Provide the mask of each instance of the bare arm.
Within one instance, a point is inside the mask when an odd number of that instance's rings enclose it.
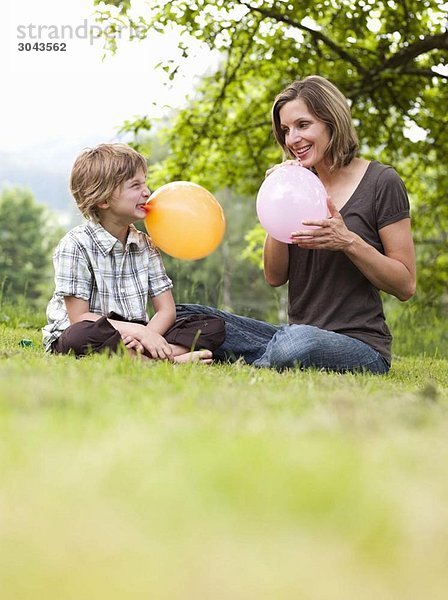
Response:
[[[103,316],[102,315],[90,312],[89,309],[89,303],[85,300],[71,296],[66,296],[64,299],[67,312],[71,324],[73,324],[84,320],[95,321],[99,319]],[[114,328],[118,330],[122,336],[133,335],[137,332],[138,329],[144,326],[124,321],[118,321],[111,319],[107,320],[112,324]]]
[[[310,249],[323,249],[343,251],[346,255],[375,287],[393,295],[403,301],[407,300],[415,293],[416,279],[415,252],[411,234],[410,219],[403,219],[397,222],[386,226],[379,231],[385,254],[378,251],[359,236],[347,228],[340,214],[330,200],[328,201],[331,218],[318,221],[309,221],[304,224],[319,226],[319,229],[295,232],[292,236],[292,240],[300,247]]]
[[[154,315],[153,316],[147,325],[148,328],[157,333],[164,335],[169,328],[174,324],[176,317],[176,310],[174,301],[171,290],[168,290],[152,298],[151,301],[154,311]]]
[[[264,270],[265,281],[272,287],[278,287],[285,284],[288,280],[289,276],[289,255],[288,244],[283,243],[276,240],[268,234],[265,239],[263,254]],[[274,166],[266,171],[265,177],[267,177],[278,168],[287,164],[292,164],[301,165],[300,159],[294,159],[292,160],[287,160]]]
[[[406,301],[415,294],[416,284],[416,274],[415,255],[410,226],[410,219],[404,219],[380,229],[379,233],[385,252],[384,256],[358,236],[354,236],[354,242],[348,246],[345,252],[350,259],[375,287],[395,296],[402,301]]]
[[[264,265],[264,274],[266,282],[273,287],[277,287],[283,285],[288,281],[289,263],[289,255],[288,244],[283,243],[276,240],[269,235],[268,234],[265,240],[263,255]]]
[[[84,320],[95,321],[101,318],[102,315],[97,314],[89,311],[89,305],[88,301],[72,296],[65,296],[64,300],[70,324],[73,324]]]

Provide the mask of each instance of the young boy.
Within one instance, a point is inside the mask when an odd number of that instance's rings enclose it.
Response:
[[[178,362],[199,361],[210,363],[213,357],[210,350],[189,351],[189,347],[168,342],[164,335],[175,324],[176,310],[171,290],[172,283],[165,271],[159,252],[153,245],[148,235],[137,230],[133,223],[144,218],[146,214],[145,205],[151,194],[146,185],[147,164],[143,157],[126,144],[100,144],[82,152],[75,161],[71,175],[70,187],[77,205],[87,222],[69,231],[59,243],[53,257],[55,273],[55,290],[47,308],[48,323],[43,329],[43,342],[46,350],[55,353],[72,353],[79,357],[90,352],[116,351],[122,340],[130,353],[148,359],[166,359]],[[147,314],[148,297],[155,313],[150,320]]]

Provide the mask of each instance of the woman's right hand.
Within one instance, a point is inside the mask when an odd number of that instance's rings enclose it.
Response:
[[[292,164],[301,166],[301,162],[299,158],[295,158],[297,159],[289,159],[281,163],[279,163],[268,169],[265,173],[265,178],[267,177],[277,169],[283,166],[288,164]]]

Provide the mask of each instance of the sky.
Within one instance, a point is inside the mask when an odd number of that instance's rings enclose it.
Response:
[[[156,118],[185,103],[186,95],[192,92],[197,77],[204,73],[214,59],[209,51],[197,43],[192,45],[192,57],[184,64],[180,75],[172,85],[163,70],[154,68],[162,59],[179,57],[178,32],[160,35],[155,32],[144,40],[128,41],[128,30],[123,30],[116,55],[103,58],[103,42],[90,38],[91,27],[97,26],[93,17],[93,0],[7,0],[0,26],[0,47],[3,77],[7,79],[2,92],[0,119],[0,153],[8,153],[9,157],[48,164],[52,161],[58,165],[67,164],[84,146],[117,139],[117,128],[127,119],[144,115]],[[38,42],[66,42],[66,51],[53,51],[19,50],[19,44],[34,44]],[[144,5],[144,1],[134,0],[133,5]]]

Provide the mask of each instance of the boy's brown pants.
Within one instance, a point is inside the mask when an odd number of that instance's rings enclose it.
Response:
[[[72,353],[76,356],[83,356],[90,353],[94,353],[105,352],[112,353],[116,352],[121,340],[121,334],[108,322],[106,315],[95,321],[88,321],[86,320],[70,325],[52,345],[52,352],[64,354]]]
[[[121,334],[109,322],[105,315],[96,321],[83,321],[70,325],[52,345],[52,352],[64,354],[72,353],[76,356],[82,356],[92,353],[103,352],[116,353],[121,341]],[[197,315],[176,320],[173,326],[169,329],[163,337],[170,343],[180,345],[189,348],[215,350],[225,341],[225,324],[222,318],[205,315]],[[118,318],[115,314],[110,318]]]

